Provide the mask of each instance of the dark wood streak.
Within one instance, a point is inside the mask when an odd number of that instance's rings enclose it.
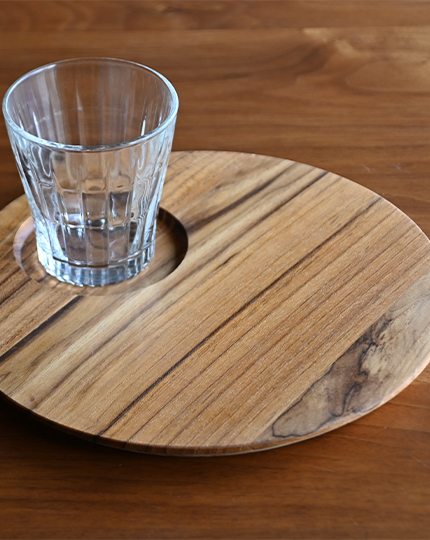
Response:
[[[254,226],[264,221],[272,214],[278,211],[283,207],[305,191],[323,178],[329,173],[326,171],[322,171],[319,175],[287,200],[280,203],[274,207],[269,211],[258,219],[253,225]],[[339,179],[338,179],[331,185],[321,190],[321,194],[328,189],[331,189],[333,186]]]
[[[51,324],[55,322],[71,307],[76,304],[79,300],[86,301],[86,296],[72,294],[69,302],[43,322],[29,334],[17,342],[0,357],[0,363],[6,360],[37,335],[48,329]],[[177,264],[181,262],[186,252],[186,248],[187,238],[182,224],[175,219],[171,213],[160,207],[159,219],[164,222],[175,230],[183,231],[183,237],[179,240],[184,240],[184,245],[177,243],[178,249],[176,255],[178,259]],[[20,291],[26,284],[32,281],[18,266],[14,274],[22,276],[26,281],[8,295],[7,299],[11,297],[13,293]],[[34,367],[52,348],[42,350],[39,355],[33,358],[28,367]],[[26,260],[22,258],[22,252],[21,250],[15,255],[19,255],[18,262],[24,268]],[[30,252],[30,250],[25,249],[27,259],[37,255],[34,250]],[[42,278],[36,281],[39,283],[44,280],[52,280],[53,278],[45,273]],[[68,378],[66,377],[52,388],[50,394],[58,386]],[[114,309],[118,302],[123,301],[120,297],[117,302],[110,306],[110,310]],[[36,407],[44,400],[33,401],[33,406]],[[100,315],[98,314],[91,320],[95,320]],[[34,240],[34,248],[35,250],[35,238]],[[56,291],[52,291],[54,296]],[[54,345],[59,346],[58,342]],[[72,374],[74,370],[68,374]],[[27,239],[23,242],[26,243]]]
[[[4,286],[6,290],[7,285],[13,278],[17,278],[17,284],[12,288],[7,288],[7,295],[2,299],[0,299],[0,305],[5,301],[22,289],[22,287],[31,281],[31,279],[23,273],[21,271],[18,267],[13,272],[7,275],[6,279],[0,282],[0,287]]]
[[[350,220],[334,233],[292,266],[285,271],[266,287],[263,289],[228,318],[224,321],[177,362],[133,400],[124,410],[111,421],[107,427],[98,434],[101,437],[123,417],[127,413],[145,396],[159,384],[176,369],[188,358],[203,346],[206,342],[219,333],[219,331],[243,312],[299,266],[307,259],[311,257],[323,247],[331,241],[360,217],[366,214],[374,205],[378,203],[381,199],[377,198],[368,205],[362,212],[358,213]]]
[[[428,272],[393,304],[391,308],[362,334],[330,367],[319,379],[314,382],[298,400],[275,420],[269,430],[265,431],[256,441],[261,441],[270,434],[270,438],[286,440],[301,438],[333,429],[347,422],[350,415],[362,415],[381,404],[381,399],[388,400],[391,386],[395,381],[403,367],[402,362],[392,363],[389,346],[396,339],[402,340],[401,332],[410,322],[411,313],[416,310],[423,315],[420,325],[427,333],[430,329],[430,316],[424,308],[430,297],[430,272]],[[428,355],[430,351],[430,345],[425,343],[420,335],[410,337],[410,344],[405,354],[404,364],[407,365],[406,356],[414,356],[422,347]]]
[[[334,239],[340,231],[338,231],[316,248],[300,261],[297,263],[288,271],[272,284],[267,287],[263,292],[267,292],[270,288],[278,282],[284,277],[288,277],[289,273],[295,270],[304,262],[309,258],[314,255],[326,244],[330,241]],[[368,212],[368,210],[377,203],[381,199],[377,199],[370,204],[361,214],[355,216],[351,221],[344,225],[343,230],[345,230],[349,226],[359,217]],[[272,342],[272,346],[275,347],[284,339],[284,335],[280,335],[279,339]],[[225,391],[235,383],[233,379],[230,384],[225,385],[223,389]],[[248,366],[244,373],[252,368],[259,360],[257,359],[255,363]],[[357,277],[357,275],[362,271],[359,268],[356,273],[351,276],[351,278]],[[253,330],[253,327],[250,327],[240,339]],[[331,293],[333,295],[340,291],[341,285]],[[368,262],[372,262],[378,258],[378,255],[375,255],[374,259]],[[272,310],[264,315],[266,318],[275,308]],[[299,320],[300,323],[307,318],[306,316]],[[382,221],[386,219],[390,214],[384,216]],[[259,372],[263,375],[265,370],[263,369]],[[132,438],[139,432],[141,427],[137,432],[133,434]],[[257,299],[262,295],[260,294],[254,299]],[[205,409],[201,409],[200,413],[204,412]],[[288,299],[288,297],[284,299],[285,303]],[[200,372],[196,377],[196,378],[202,374]],[[184,425],[184,429],[188,426]],[[229,320],[233,318],[230,316]],[[294,311],[290,314],[293,315]],[[192,421],[188,424],[191,425]],[[294,291],[296,294],[297,290]],[[377,225],[374,226],[377,227]],[[196,451],[199,452],[199,450]]]
[[[276,210],[278,210],[293,200],[328,174],[327,171],[321,171],[318,175],[302,188],[289,197],[288,199],[276,206]],[[86,357],[66,375],[61,379],[60,383],[56,384],[49,394],[46,395],[34,403],[34,407],[39,406],[49,395],[69,378],[79,367],[87,362],[90,357]],[[126,321],[118,330],[115,334],[111,335],[98,346],[101,348],[106,347],[110,342],[127,329],[130,321]],[[137,397],[129,407],[140,401],[151,389],[162,381],[167,376],[167,372],[154,382],[152,386],[144,391]],[[146,313],[160,300],[156,295],[153,300],[145,305],[143,309],[136,314],[137,319]],[[105,317],[107,312],[111,312],[115,310],[116,302],[114,302],[101,314],[97,314],[91,321]],[[188,279],[208,264],[207,259],[205,262],[195,266],[187,276]],[[291,164],[287,168],[265,183],[265,188],[291,169]],[[194,351],[193,349],[172,367],[169,372],[184,362]],[[211,260],[216,260],[223,252],[226,248],[222,247],[211,255]],[[252,225],[254,226],[274,212],[275,210],[273,209]],[[196,345],[195,350],[199,349],[207,339],[212,336],[212,334]],[[171,287],[164,291],[165,296],[175,288],[174,283]],[[229,321],[225,321],[222,325],[214,330],[214,335]],[[116,423],[123,415],[121,412],[118,417],[112,421],[112,425]],[[258,194],[263,189],[253,190],[254,195]],[[237,312],[230,318],[233,318],[241,312],[242,308]],[[243,307],[243,310],[254,301],[254,299]],[[232,245],[240,239],[236,238],[230,245]],[[109,429],[111,425],[101,432],[102,434]],[[300,177],[294,180],[297,182],[301,177]],[[122,302],[119,298],[117,302]],[[184,296],[189,293],[188,291]]]
[[[290,202],[328,174],[327,171],[323,171],[320,175],[313,179],[305,186],[284,201],[274,207],[269,211],[251,224],[249,228],[252,228],[265,220],[272,214],[277,211]],[[188,277],[192,276],[206,266],[209,261],[205,259],[201,264],[194,266]],[[224,245],[220,249],[213,253],[210,260],[215,260],[226,250]],[[236,244],[240,240],[239,236],[229,243],[230,247]],[[288,170],[288,168],[275,177],[278,178]],[[187,232],[191,232],[190,228],[187,226]],[[301,176],[294,181],[300,180]],[[222,262],[220,266],[224,265]],[[197,230],[196,226],[195,230]]]
[[[284,201],[278,204],[265,214],[252,223],[249,228],[252,228],[265,220],[272,214],[279,210],[316,183],[328,174],[327,171],[323,171],[320,175],[313,179],[305,186]],[[194,266],[188,276],[191,277],[206,266],[209,261],[207,259],[198,265]],[[210,260],[215,260],[222,255],[225,250],[224,245],[221,248],[213,253]],[[233,259],[236,253],[218,266],[219,269],[222,266]],[[237,237],[229,243],[230,247],[235,245],[241,238]],[[289,169],[287,169],[277,176],[278,178]],[[295,180],[296,181],[300,180],[301,176]],[[182,296],[178,299],[184,298]],[[188,291],[184,296],[189,293]]]
[[[258,186],[241,197],[237,199],[225,207],[211,215],[209,215],[204,218],[199,220],[195,220],[187,226],[187,231],[191,233],[198,230],[222,216],[227,214],[271,185],[288,171],[298,165],[293,162],[285,169],[269,179],[263,184]],[[320,175],[311,182],[296,193],[289,199],[282,204],[286,204],[291,200],[302,193],[302,192],[328,173],[324,170]],[[299,177],[296,181],[300,179]]]
[[[75,296],[77,297],[72,298],[69,302],[54,313],[47,319],[41,323],[32,331],[25,336],[19,341],[4,353],[0,357],[0,363],[5,361],[16,352],[35,337],[49,327],[53,322],[57,320],[63,315],[72,307],[78,303],[83,297]]]

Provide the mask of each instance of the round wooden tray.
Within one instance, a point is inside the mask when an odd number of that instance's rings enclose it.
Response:
[[[174,152],[164,190],[155,258],[147,271],[120,286],[92,289],[72,287],[47,276],[35,257],[35,242],[26,202],[22,197],[0,212],[0,391],[16,403],[59,428],[94,441],[137,451],[191,455],[248,452],[287,444],[315,436],[352,421],[388,401],[414,379],[428,363],[430,348],[430,245],[428,239],[410,219],[380,196],[344,178],[306,165],[264,156],[214,152]]]

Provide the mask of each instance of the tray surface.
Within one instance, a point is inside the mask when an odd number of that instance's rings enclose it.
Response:
[[[120,286],[85,290],[60,283],[46,275],[38,262],[27,203],[22,196],[0,212],[0,393],[62,430],[99,442],[136,451],[192,455],[248,452],[292,443],[320,434],[357,419],[394,397],[426,367],[430,351],[430,245],[426,236],[406,215],[376,194],[340,176],[306,165],[271,157],[223,152],[173,152],[163,195],[155,259],[147,271]]]

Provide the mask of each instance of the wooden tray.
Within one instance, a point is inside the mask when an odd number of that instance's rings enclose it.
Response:
[[[138,451],[179,454],[240,453],[288,444],[329,431],[369,412],[396,395],[422,371],[430,357],[430,247],[428,239],[410,219],[380,196],[346,179],[303,164],[264,156],[213,152],[182,152],[173,154],[163,197],[156,256],[147,271],[120,286],[92,289],[73,288],[47,276],[36,259],[32,226],[25,200],[20,198],[0,212],[0,391],[16,403],[59,428],[94,441]]]

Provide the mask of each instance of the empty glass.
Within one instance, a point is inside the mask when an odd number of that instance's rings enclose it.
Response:
[[[13,84],[4,97],[3,110],[11,143],[35,225],[38,256],[46,271],[60,280],[77,285],[98,286],[117,283],[134,276],[149,263],[154,252],[157,213],[171,148],[178,106],[178,97],[173,87],[163,76],[144,66],[128,61],[100,58],[66,60],[45,66],[28,73]]]

